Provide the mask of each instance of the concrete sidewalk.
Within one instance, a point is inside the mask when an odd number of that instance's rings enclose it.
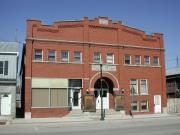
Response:
[[[11,122],[10,120],[10,124],[35,124],[50,123],[48,124],[53,123],[60,123],[58,124],[63,123],[61,124],[68,123],[80,123],[95,122],[100,121],[100,116],[79,116],[75,117],[70,117],[54,118],[39,118],[25,119],[21,119],[17,118],[12,120]],[[161,118],[163,118],[177,116],[178,114],[148,114],[146,115],[134,115],[133,118],[128,115],[123,115],[125,116],[119,115],[121,116],[113,115],[115,116],[111,115],[107,115],[105,118],[105,121],[118,120],[122,120],[143,119]]]

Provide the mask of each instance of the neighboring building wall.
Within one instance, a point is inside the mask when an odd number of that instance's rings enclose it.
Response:
[[[167,109],[168,113],[180,113],[180,98],[169,98],[167,104]]]
[[[16,42],[0,42],[0,115],[8,115],[12,117],[15,117],[16,115],[16,82],[17,78],[18,54],[18,43]]]
[[[40,112],[48,113],[46,109],[40,109],[36,112],[32,107],[32,103],[31,99],[32,95],[32,80],[34,77],[45,78],[64,78],[68,79],[79,78],[83,80],[83,87],[81,94],[84,95],[88,89],[93,95],[94,91],[94,86],[96,82],[100,77],[99,71],[96,71],[95,64],[93,61],[94,52],[101,52],[101,57],[103,61],[108,67],[106,72],[103,72],[103,77],[110,79],[113,83],[113,87],[110,104],[110,108],[114,108],[114,102],[112,96],[117,95],[123,88],[125,91],[125,110],[127,114],[131,108],[130,81],[132,79],[137,79],[138,83],[138,95],[134,96],[134,98],[138,103],[138,111],[134,113],[154,113],[154,95],[161,95],[161,103],[162,110],[167,106],[166,92],[165,69],[164,51],[163,40],[163,35],[161,34],[146,35],[144,31],[139,30],[125,26],[120,22],[113,22],[107,18],[101,17],[90,20],[85,16],[84,20],[76,21],[70,21],[56,22],[50,26],[43,25],[41,21],[31,20],[27,20],[27,33],[25,59],[25,112],[32,112],[32,117],[40,117]],[[145,95],[140,94],[140,83],[141,79],[147,80],[148,93]],[[68,50],[69,54],[69,62],[61,62],[61,51]],[[35,49],[41,49],[43,55],[42,60],[38,61],[34,60]],[[82,54],[82,62],[78,63],[74,62],[74,51],[80,51]],[[111,68],[106,62],[106,57],[107,53],[114,53],[114,63],[110,64]],[[55,61],[48,61],[48,50],[55,50]],[[148,101],[148,110],[142,112],[140,104],[143,100]],[[127,64],[124,63],[124,58],[126,54],[129,54],[131,58],[131,63]],[[141,55],[141,63],[136,65],[135,61],[135,55]],[[145,64],[144,59],[145,55],[150,57],[150,61],[149,65]],[[155,56],[159,57],[159,65],[154,65],[153,61]],[[52,117],[53,116],[60,116],[60,114],[56,115],[53,115],[49,112],[46,116]],[[65,114],[61,112],[62,116]],[[65,113],[67,113],[66,109]]]

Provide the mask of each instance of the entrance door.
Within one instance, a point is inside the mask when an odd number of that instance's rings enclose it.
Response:
[[[109,109],[109,94],[107,89],[103,89],[103,93],[102,98],[103,96],[103,109]],[[95,91],[96,105],[96,109],[101,109],[101,91],[102,90],[98,89],[96,90]]]
[[[4,94],[2,95],[1,96],[1,115],[10,115],[11,113],[11,95],[9,94]]]
[[[161,113],[161,95],[154,95],[154,113]]]
[[[81,94],[80,89],[72,89],[71,92],[71,101],[72,109],[81,109]]]

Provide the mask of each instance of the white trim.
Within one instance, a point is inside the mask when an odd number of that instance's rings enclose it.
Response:
[[[134,62],[135,64],[134,65],[141,65],[142,64],[141,61],[141,55],[136,55],[134,57]],[[140,63],[138,64],[136,62],[136,56],[138,56],[140,59]]]
[[[51,63],[55,64],[53,63],[58,64],[85,64],[81,62],[72,62],[58,61],[40,61],[34,60],[31,62],[38,63]]]
[[[142,46],[129,45],[125,44],[127,45],[123,44],[125,45],[120,44],[116,44],[104,43],[90,42],[86,41],[82,41],[68,40],[58,40],[48,39],[34,38],[27,38],[27,40],[34,40],[38,41],[55,42],[67,43],[82,44],[90,44],[99,45],[108,46],[106,45],[111,46],[120,47],[125,48],[123,47],[128,48],[134,48],[143,49],[158,50],[163,50],[164,52],[164,48],[159,48],[149,47],[145,47],[141,45]]]
[[[131,59],[131,55],[129,54],[125,54],[124,57],[124,64],[127,65],[131,65],[132,61]],[[125,63],[125,57],[128,56],[130,57],[130,63],[128,64]]]
[[[31,79],[31,77],[25,77],[25,79]]]
[[[89,85],[89,90],[93,89],[94,91],[94,88],[90,88],[91,86],[92,80],[97,76],[99,76],[97,75],[101,73],[99,72],[97,72],[97,73],[92,76],[94,77],[91,77]],[[118,79],[112,74],[108,72],[102,72],[105,73],[110,74],[116,81],[118,86],[118,90],[120,88],[119,85]]]
[[[138,65],[130,64],[132,65],[128,64],[124,64],[124,66],[136,67],[140,66],[138,67],[150,67],[157,68],[161,68],[160,64],[159,66],[151,65]]]
[[[60,62],[65,63],[69,63],[69,50],[61,50],[60,53],[61,58],[60,56]],[[67,52],[68,55],[67,60],[68,61],[63,61],[62,58],[62,52]]]
[[[140,95],[148,95],[148,80],[146,79],[140,79]],[[145,80],[146,82],[146,93],[141,93],[141,80]]]
[[[114,53],[107,53],[106,56],[106,63],[109,64],[114,64]],[[112,54],[112,63],[108,63],[107,61],[108,59],[107,58],[108,54]]]

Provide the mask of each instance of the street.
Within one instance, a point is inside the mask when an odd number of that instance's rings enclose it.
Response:
[[[71,122],[65,123],[47,123],[25,124],[12,124],[4,126],[0,126],[0,135],[9,134],[20,135],[18,134],[29,135],[33,134],[54,135],[72,135],[70,134],[77,135],[81,134],[84,135],[115,135],[120,135],[118,134],[127,135],[145,135],[143,134],[150,135],[179,135],[180,133],[180,116],[175,116],[171,117],[157,118],[144,119],[140,119],[120,120],[114,120],[110,121],[106,120],[104,121],[78,122],[69,123]]]

